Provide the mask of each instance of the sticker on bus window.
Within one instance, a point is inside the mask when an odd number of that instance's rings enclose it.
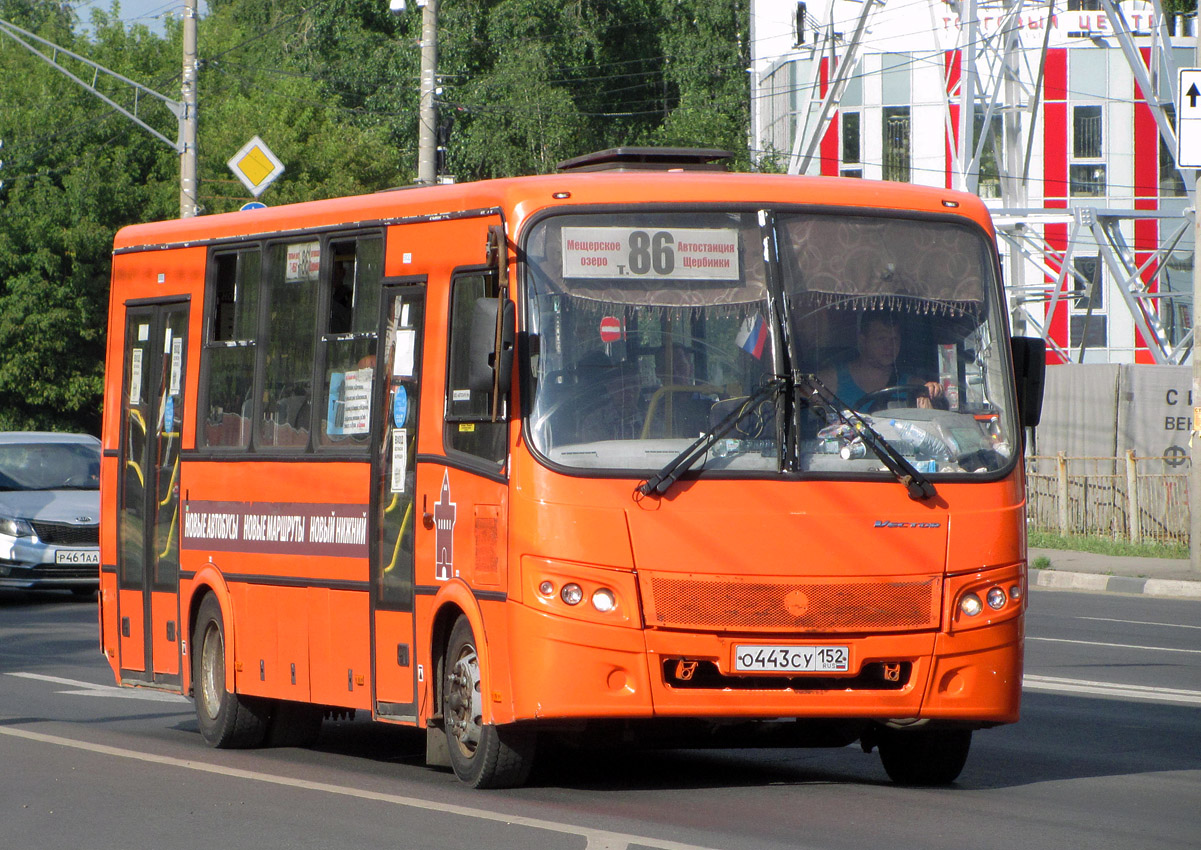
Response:
[[[144,349],[138,348],[134,348],[131,354],[129,402],[131,406],[136,406],[141,404],[141,396],[143,377],[143,361]]]
[[[395,428],[403,428],[407,420],[408,404],[408,395],[405,386],[397,386],[393,398],[393,420]]]
[[[338,372],[331,373],[330,377],[326,432],[332,436],[360,435],[370,433],[370,400],[373,370],[368,367],[356,371]]]
[[[407,429],[398,428],[392,431],[392,459],[390,492],[395,493],[404,493],[407,468]]]
[[[396,353],[393,363],[393,377],[404,378],[412,378],[415,372],[416,329],[401,329],[396,332]]]
[[[320,243],[316,242],[289,244],[286,249],[285,282],[292,283],[306,281],[313,281],[317,279],[320,266]]]
[[[370,404],[373,369],[364,368],[345,373],[343,384],[344,400],[342,425],[344,435],[360,435],[370,433]]]
[[[137,340],[143,342],[148,341],[150,329],[148,324],[139,324],[137,331]]]
[[[565,278],[618,278],[627,277],[675,280],[738,280],[741,276],[737,229],[708,228],[563,227],[562,232],[562,273]]]
[[[171,350],[171,373],[169,385],[169,394],[174,396],[180,394],[182,375],[182,354],[183,340],[179,338],[172,339]]]

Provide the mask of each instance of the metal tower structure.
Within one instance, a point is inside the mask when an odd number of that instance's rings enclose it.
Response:
[[[1192,288],[1175,291],[1167,283],[1166,270],[1191,250],[1192,219],[1168,211],[1088,205],[1086,199],[1065,199],[1062,208],[1030,207],[1031,168],[1054,15],[1065,12],[1066,0],[947,0],[960,23],[951,52],[958,57],[945,68],[943,111],[949,145],[953,188],[977,193],[984,160],[992,156],[1000,203],[990,204],[1004,253],[1008,255],[1007,288],[1015,330],[1041,336],[1064,361],[1084,361],[1085,343],[1073,350],[1050,337],[1050,318],[1064,301],[1090,294],[1101,278],[1086,279],[1072,260],[1082,249],[1099,256],[1131,316],[1141,341],[1157,364],[1183,364],[1193,351],[1192,320],[1180,322],[1186,328],[1177,334],[1164,325],[1164,315],[1192,316]],[[852,32],[838,33],[832,21],[818,27],[809,78],[801,83],[808,103],[799,111],[787,167],[789,174],[810,171],[820,143],[830,130],[848,82],[860,69],[872,23],[885,7],[884,0],[865,0]],[[1177,68],[1160,0],[1152,0],[1155,24],[1136,38],[1121,8],[1112,0],[1094,0],[1109,20],[1103,43],[1117,43],[1166,150],[1175,155],[1174,109],[1176,101]],[[1155,220],[1159,243],[1152,249],[1131,246],[1133,222]],[[1196,180],[1192,169],[1177,170],[1193,211],[1196,205]],[[1020,39],[1022,29],[1043,31],[1041,50]],[[1066,247],[1046,237],[1048,224],[1068,232]],[[987,29],[980,26],[982,7],[994,24]]]

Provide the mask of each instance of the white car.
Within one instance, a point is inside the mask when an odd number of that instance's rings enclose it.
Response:
[[[101,442],[91,435],[35,432],[0,432],[0,588],[64,588],[82,595],[92,595],[99,585],[99,477]]]

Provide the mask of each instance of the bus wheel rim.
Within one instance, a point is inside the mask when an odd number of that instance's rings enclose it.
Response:
[[[473,757],[480,742],[482,712],[479,661],[473,646],[468,645],[463,648],[451,671],[448,693],[448,705],[450,709],[446,721],[449,725],[453,736],[464,755]]]
[[[202,667],[201,685],[203,693],[205,713],[211,718],[215,718],[218,713],[224,690],[224,663],[223,640],[220,629],[211,624],[205,634],[201,659]]]

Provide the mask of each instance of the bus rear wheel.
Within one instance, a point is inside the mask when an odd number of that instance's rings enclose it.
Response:
[[[265,741],[270,715],[270,702],[229,692],[225,688],[226,657],[224,628],[220,606],[214,596],[208,595],[199,608],[192,639],[193,689],[199,729],[205,741],[215,748],[250,748],[259,746]]]
[[[466,618],[460,617],[451,631],[443,666],[442,696],[444,725],[452,768],[459,779],[473,788],[502,788],[519,786],[526,781],[532,767],[536,743],[534,731],[511,725],[500,726],[483,723],[482,712],[483,703],[480,662],[472,630]]]
[[[881,729],[877,743],[883,765],[889,777],[898,785],[933,786],[950,784],[959,776],[967,760],[972,736],[971,730],[959,729],[931,729],[903,730]]]

